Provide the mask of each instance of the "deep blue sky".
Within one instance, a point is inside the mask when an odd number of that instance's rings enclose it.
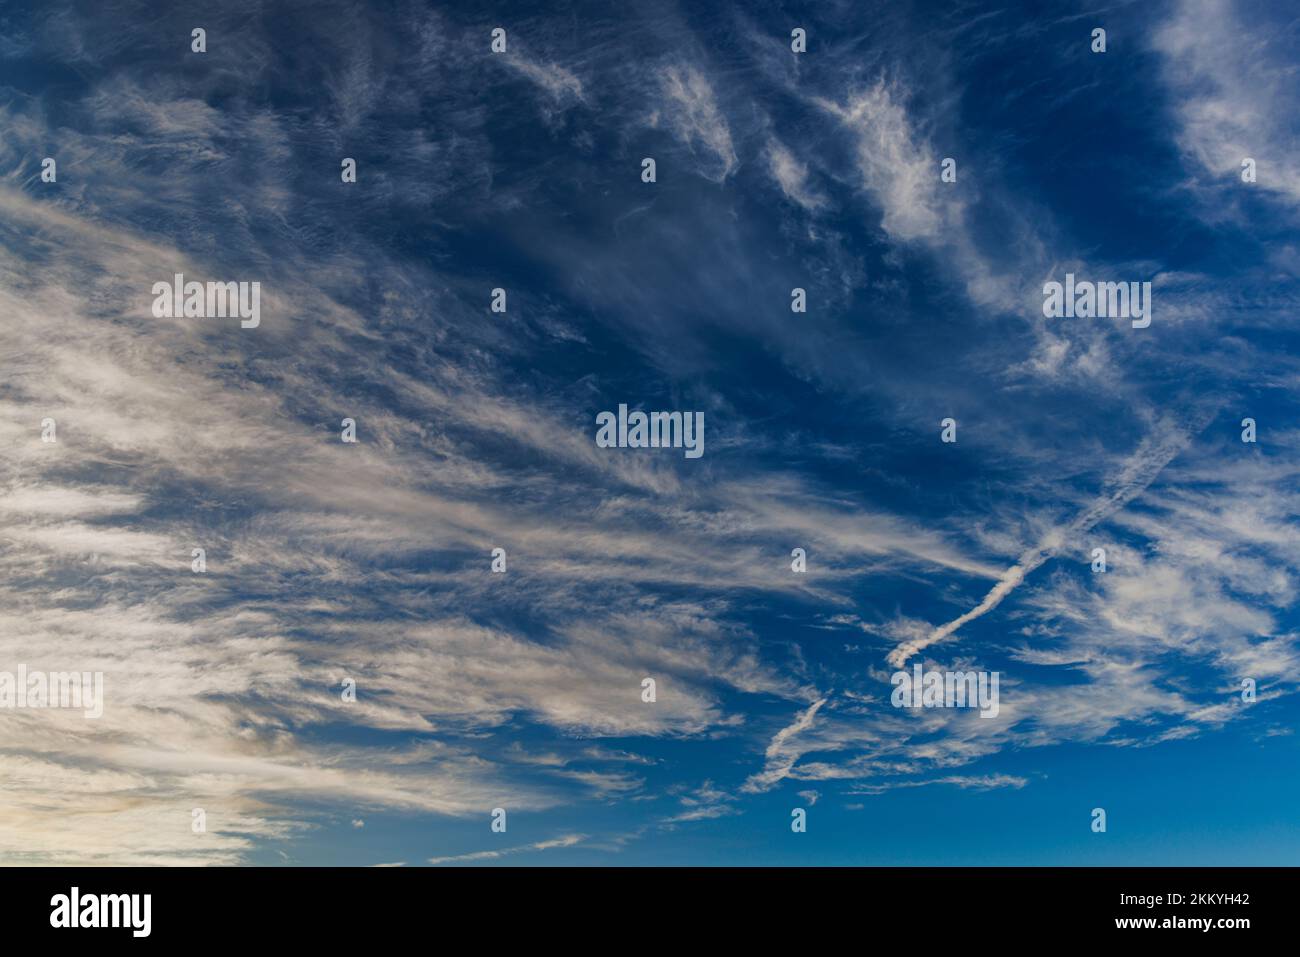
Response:
[[[0,3],[0,439],[0,667],[104,670],[107,702],[98,722],[58,711],[3,711],[0,770],[12,823],[0,826],[0,859],[15,862],[422,864],[1292,864],[1300,861],[1296,691],[1300,664],[1300,432],[1297,428],[1300,172],[1296,134],[1298,21],[1280,5],[1201,3],[478,4],[468,8],[411,3]],[[891,708],[889,674],[912,664],[1001,673],[1001,715]],[[151,285],[182,271],[189,279],[262,282],[261,322],[153,317]],[[596,448],[595,415],[618,407],[705,412],[705,451]],[[1152,282],[1152,321],[1043,317],[1043,284],[1070,273],[1093,281]],[[339,442],[342,418],[356,419],[359,443]],[[508,809],[507,833],[489,831],[492,808]],[[59,442],[40,442],[42,418],[57,419]],[[790,832],[793,807],[808,810],[808,833]],[[489,571],[492,548],[507,549],[507,573]],[[791,313],[791,288],[807,290],[808,312]],[[793,547],[807,549],[808,573],[790,571]],[[1107,809],[1107,833],[1091,833],[1092,808]],[[207,549],[207,573],[190,572],[194,546]],[[340,181],[342,158],[357,159],[357,183]],[[659,682],[656,703],[639,699],[644,676]],[[957,443],[939,441],[944,417],[957,420]],[[192,28],[207,30],[207,53],[190,51]],[[807,53],[790,51],[792,28],[807,30]],[[1242,418],[1256,419],[1258,442],[1240,441]],[[506,53],[490,52],[492,28],[507,30]],[[1241,678],[1257,680],[1258,701],[1241,701]],[[957,160],[957,182],[939,181],[944,157]]]

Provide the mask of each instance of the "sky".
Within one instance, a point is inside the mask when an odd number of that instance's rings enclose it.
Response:
[[[265,865],[1207,865],[1299,863],[1300,501],[1300,264],[1299,17],[1283,3],[1026,3],[175,3],[0,0],[0,669],[103,673],[103,713],[0,706],[0,863],[18,864]],[[619,408],[703,414],[704,452],[598,445],[597,415]],[[999,710],[895,707],[892,674],[921,669],[999,674]],[[260,282],[260,319],[156,315],[153,287],[180,272],[187,280]],[[1150,284],[1150,319],[1045,316],[1045,283],[1081,280]]]

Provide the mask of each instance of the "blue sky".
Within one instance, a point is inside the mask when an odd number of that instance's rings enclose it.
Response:
[[[416,3],[4,4],[0,7],[0,533],[0,666],[105,672],[104,717],[23,709],[2,711],[0,859],[13,863],[601,864],[1291,864],[1300,859],[1296,689],[1300,666],[1300,431],[1295,427],[1300,260],[1295,17],[1279,5],[1201,1],[1182,4],[476,4],[472,9]],[[890,673],[911,665],[1001,674],[1000,714],[892,708]],[[153,316],[151,286],[175,275],[262,283],[261,323]],[[704,412],[706,452],[596,447],[595,415],[619,407]],[[1043,284],[1066,277],[1152,284],[1152,322],[1043,316]],[[340,442],[342,418],[356,420],[358,443]],[[807,290],[807,313],[791,312],[792,288]],[[207,572],[191,572],[191,548],[206,549]]]

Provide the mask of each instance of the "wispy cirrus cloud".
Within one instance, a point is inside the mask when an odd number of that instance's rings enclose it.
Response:
[[[690,63],[673,63],[665,66],[658,72],[658,80],[664,96],[664,111],[655,115],[654,122],[663,121],[686,146],[703,153],[705,164],[702,174],[720,182],[725,181],[736,168],[738,161],[728,124],[720,108],[712,86],[702,70]]]
[[[1295,258],[1284,241],[1232,276],[1211,256],[1193,264],[1081,221],[1013,132],[972,114],[965,86],[1003,24],[992,14],[961,31],[910,31],[907,9],[864,9],[800,62],[763,24],[707,56],[685,13],[648,9],[617,23],[593,16],[581,35],[543,15],[511,24],[511,53],[495,58],[481,24],[401,4],[373,29],[356,28],[357,9],[325,6],[300,71],[282,70],[275,34],[245,6],[229,13],[206,61],[176,60],[184,46],[102,26],[121,9],[56,10],[0,44],[78,65],[79,85],[0,96],[0,304],[6,375],[0,394],[0,635],[3,661],[104,670],[110,701],[98,724],[53,711],[6,716],[0,854],[27,863],[238,863],[347,819],[472,827],[495,805],[556,818],[555,839],[431,859],[466,863],[568,846],[627,848],[642,834],[741,832],[753,802],[784,789],[826,814],[841,794],[868,796],[935,783],[968,790],[1033,791],[1032,776],[1005,773],[1003,755],[1070,742],[1144,748],[1244,721],[1236,683],[1254,675],[1265,703],[1291,696],[1296,665],[1294,447],[1281,400],[1300,372],[1268,336],[1285,336]],[[1216,172],[1242,135],[1278,148],[1283,113],[1241,104],[1232,59],[1202,46],[1176,11],[1159,40],[1185,158]],[[1037,309],[1042,280],[1068,269],[1153,275],[1161,298],[1151,336],[1082,323],[1048,326]],[[592,413],[625,401],[706,409],[710,452],[702,463],[606,452],[591,442]],[[1000,719],[890,708],[888,667],[924,652],[926,665],[1004,669]],[[149,288],[174,274],[263,280],[264,323],[254,336],[214,321],[152,318]],[[1263,413],[1260,450],[1217,444],[1223,425],[1163,411],[1201,408],[1200,394]],[[1089,85],[1065,70],[1060,87],[1015,94],[1036,123]],[[660,190],[636,179],[646,139],[686,160]],[[1141,181],[1169,234],[1198,235],[1161,189]],[[1287,102],[1271,57],[1252,76],[1265,101]],[[1102,542],[1113,559],[1105,577],[1086,578],[1085,547]],[[1013,38],[1051,52],[1052,25],[1032,23]],[[936,425],[947,414],[961,422],[956,447],[939,446]],[[961,184],[940,184],[938,160],[958,152]],[[58,153],[58,187],[40,183],[37,159]],[[360,182],[339,182],[339,157],[358,157]],[[338,442],[342,417],[357,419],[360,443]],[[1265,200],[1287,196],[1274,158]],[[810,292],[808,314],[790,313],[792,287]],[[508,550],[508,575],[487,570],[495,546]],[[486,309],[495,287],[509,289],[508,313]],[[607,818],[570,834],[572,811]],[[44,416],[58,420],[59,442],[39,441]],[[1120,201],[1102,224],[1141,219]],[[190,572],[192,547],[206,547],[208,572]],[[189,830],[193,807],[209,813],[203,837]],[[1234,223],[1207,194],[1206,221]],[[790,568],[793,547],[808,550],[807,573]],[[640,699],[644,676],[657,678],[657,701]],[[357,680],[357,701],[340,699],[342,678]]]
[[[559,848],[566,848],[580,845],[587,837],[578,833],[500,850],[489,850],[448,856],[428,858],[427,863],[437,865],[468,863],[497,859],[522,853],[534,853]]]
[[[1161,56],[1165,83],[1176,95],[1174,110],[1178,125],[1178,142],[1196,170],[1224,183],[1239,183],[1244,159],[1256,159],[1258,188],[1274,194],[1293,205],[1300,201],[1300,165],[1295,158],[1293,126],[1288,123],[1296,103],[1293,59],[1286,44],[1295,40],[1295,21],[1277,23],[1265,12],[1227,0],[1199,0],[1172,8],[1169,16],[1157,24],[1151,43]]]

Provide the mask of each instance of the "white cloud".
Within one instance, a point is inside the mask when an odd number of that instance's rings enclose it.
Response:
[[[696,67],[686,64],[672,64],[661,69],[658,77],[661,91],[665,99],[662,116],[679,139],[692,149],[702,149],[708,156],[703,174],[721,183],[737,168],[738,160],[728,124],[717,103],[713,89],[704,74]]]
[[[1269,190],[1292,204],[1300,204],[1300,162],[1296,156],[1292,120],[1298,104],[1293,52],[1282,38],[1291,24],[1275,24],[1268,9],[1252,9],[1227,0],[1195,0],[1170,7],[1170,15],[1154,32],[1153,45],[1163,58],[1163,77],[1172,92],[1171,100],[1178,124],[1178,143],[1198,173],[1206,173],[1232,188]],[[1247,187],[1240,179],[1243,159],[1249,157],[1257,160],[1258,183]]]
[[[498,850],[489,850],[448,856],[428,858],[428,863],[436,865],[460,863],[469,863],[479,861],[492,860],[520,853],[528,853],[576,846],[586,839],[586,835],[578,834],[569,834],[561,837]]]
[[[814,702],[789,725],[780,729],[773,737],[765,752],[765,765],[763,770],[750,776],[741,789],[747,792],[761,792],[769,789],[787,777],[803,752],[798,741],[799,735],[813,727],[817,714],[826,703],[826,697]]]
[[[822,109],[839,120],[855,136],[858,170],[862,183],[883,211],[882,228],[894,238],[902,241],[937,238],[948,216],[937,194],[939,163],[927,143],[917,135],[899,98],[899,89],[882,81],[870,87],[850,93],[842,103],[823,98],[813,101]]]
[[[894,667],[900,667],[912,656],[950,637],[963,626],[993,610],[1033,572],[1102,521],[1126,506],[1144,492],[1160,473],[1186,446],[1204,424],[1204,415],[1190,428],[1170,419],[1158,426],[1116,470],[1116,476],[1096,499],[1065,528],[1052,529],[1038,545],[1025,551],[1018,562],[1006,570],[981,601],[973,608],[954,619],[933,629],[927,637],[906,640],[890,652],[887,662]]]
[[[767,145],[767,157],[771,174],[787,197],[806,209],[813,210],[819,209],[827,204],[826,198],[811,189],[808,183],[808,168],[791,151],[774,136],[770,136]]]
[[[509,65],[542,89],[551,97],[557,100],[572,98],[580,101],[584,100],[584,88],[578,77],[568,70],[556,64],[535,62],[512,53],[505,58]]]

